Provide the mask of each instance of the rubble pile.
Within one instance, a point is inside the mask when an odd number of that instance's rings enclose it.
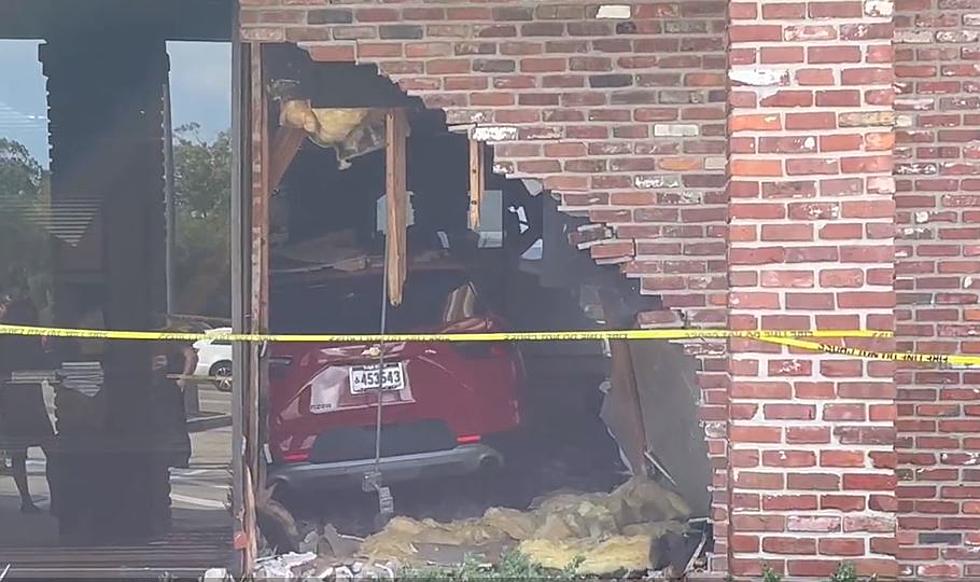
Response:
[[[345,564],[331,564],[331,558],[319,556],[311,552],[295,553],[258,559],[253,579],[257,581],[280,582],[293,580],[307,582],[329,581],[334,582],[377,581],[395,581],[397,564],[380,562],[369,564],[359,561],[350,561]]]
[[[556,493],[534,501],[527,511],[496,507],[488,509],[482,517],[442,523],[431,519],[418,520],[401,516],[391,519],[383,530],[363,540],[340,535],[330,526],[310,534],[300,547],[303,553],[262,558],[257,565],[256,580],[306,580],[349,581],[394,579],[404,568],[453,567],[474,559],[487,564],[496,564],[514,550],[527,557],[529,561],[545,568],[595,576],[620,572],[642,572],[665,567],[675,556],[666,556],[676,544],[684,542],[691,510],[683,498],[650,479],[634,477],[610,493]]]
[[[516,550],[534,562],[549,568],[564,569],[574,566],[577,574],[605,574],[621,570],[640,571],[655,567],[662,561],[659,541],[669,534],[684,535],[691,510],[680,496],[649,479],[635,477],[608,494],[557,494],[539,500],[526,512],[503,508],[490,508],[481,518],[442,523],[429,519],[419,521],[397,516],[380,532],[364,540],[357,553],[369,564],[391,560],[408,565],[455,565],[472,555],[493,564],[509,551]]]

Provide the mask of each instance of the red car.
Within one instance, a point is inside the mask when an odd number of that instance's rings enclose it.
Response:
[[[501,466],[504,457],[493,441],[518,429],[521,422],[521,396],[525,379],[522,360],[515,346],[509,343],[418,343],[391,343],[383,347],[384,379],[380,468],[385,483],[421,478],[465,474]],[[374,467],[378,373],[381,345],[367,344],[311,343],[278,343],[270,349],[269,435],[272,460],[269,477],[295,491],[308,488],[357,486]],[[377,268],[351,273],[335,272],[318,282],[285,281],[273,288],[273,331],[296,333],[378,333],[380,322],[382,273]],[[450,265],[430,266],[411,269],[405,286],[402,305],[388,308],[387,329],[389,333],[434,332],[488,332],[504,330],[502,320],[486,310],[471,279],[458,267]]]

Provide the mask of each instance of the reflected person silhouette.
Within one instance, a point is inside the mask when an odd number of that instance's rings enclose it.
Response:
[[[6,451],[12,461],[12,472],[21,500],[21,511],[25,513],[36,513],[40,511],[30,494],[26,462],[29,447],[38,446],[44,450],[46,458],[50,459],[48,452],[54,433],[45,405],[41,383],[14,383],[11,376],[19,370],[39,370],[45,368],[45,358],[40,337],[1,335],[0,340],[0,448]],[[6,297],[0,298],[0,322],[12,325],[38,325],[37,311],[30,299]]]

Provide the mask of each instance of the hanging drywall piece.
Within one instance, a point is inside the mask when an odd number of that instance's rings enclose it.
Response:
[[[388,111],[386,118],[386,193],[387,227],[385,261],[385,267],[387,274],[389,303],[393,306],[401,305],[404,282],[406,277],[407,236],[406,145],[408,126],[404,109],[393,109]]]
[[[469,220],[469,228],[474,231],[478,230],[480,223],[480,216],[481,204],[485,183],[484,167],[485,169],[484,148],[482,142],[474,139],[470,139],[469,171],[470,175]]]
[[[283,101],[280,107],[280,124],[282,128],[291,128],[300,130],[314,143],[323,148],[333,148],[337,157],[338,167],[342,170],[350,168],[352,159],[381,149],[384,145],[386,110],[355,108],[312,108],[309,99],[292,99]]]

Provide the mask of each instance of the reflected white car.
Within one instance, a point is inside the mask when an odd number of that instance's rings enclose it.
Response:
[[[231,391],[232,361],[232,343],[227,340],[208,337],[199,340],[192,345],[198,356],[198,362],[195,375],[200,376],[208,376],[219,379],[212,380],[217,389],[224,391]],[[209,334],[226,333],[232,332],[231,328],[216,328],[205,333]]]

